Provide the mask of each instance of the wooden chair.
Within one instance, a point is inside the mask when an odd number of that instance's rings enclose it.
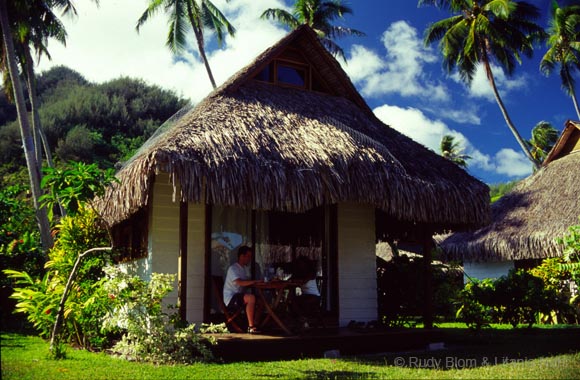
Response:
[[[228,309],[224,302],[223,297],[223,288],[224,284],[223,277],[219,276],[212,276],[212,283],[213,291],[217,300],[219,308],[224,315],[225,319],[226,326],[231,327],[235,332],[242,333],[244,332],[236,322],[235,319],[239,317],[243,313],[244,307],[240,307],[236,310],[232,310]]]

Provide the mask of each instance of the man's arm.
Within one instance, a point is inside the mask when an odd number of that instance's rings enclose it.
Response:
[[[246,286],[250,286],[254,284],[259,281],[253,280],[242,280],[238,278],[233,281],[237,286],[246,287]]]

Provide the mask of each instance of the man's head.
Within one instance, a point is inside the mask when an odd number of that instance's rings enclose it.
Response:
[[[241,265],[245,266],[251,263],[252,257],[252,250],[250,247],[246,246],[241,246],[238,250],[238,263]]]

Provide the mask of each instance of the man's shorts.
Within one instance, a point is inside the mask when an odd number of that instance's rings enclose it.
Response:
[[[244,294],[242,293],[237,293],[235,294],[234,294],[229,303],[226,307],[230,310],[236,310],[244,306],[245,302],[244,301]]]

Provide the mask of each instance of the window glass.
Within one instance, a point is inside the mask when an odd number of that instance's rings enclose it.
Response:
[[[272,70],[271,69],[270,65],[267,66],[255,76],[255,79],[258,80],[268,82],[272,82],[271,73]]]
[[[245,245],[251,246],[251,211],[243,209],[231,207],[226,207],[215,205],[212,209],[211,253],[212,275],[225,277],[228,267],[237,261],[237,251],[240,246]]]
[[[303,68],[299,68],[282,64],[278,64],[277,73],[277,80],[279,83],[288,84],[300,87],[306,87],[306,70]]]

